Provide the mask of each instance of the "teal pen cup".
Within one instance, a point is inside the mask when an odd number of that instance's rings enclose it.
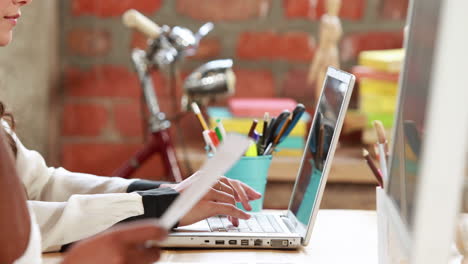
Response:
[[[257,200],[251,201],[250,204],[252,207],[252,212],[258,212],[262,210],[264,197],[268,174],[272,159],[272,155],[267,155],[263,156],[248,157],[244,156],[224,175],[229,178],[241,181],[249,186],[258,192],[262,194],[261,198]],[[241,204],[242,203],[237,203],[237,206],[243,210],[245,210]]]

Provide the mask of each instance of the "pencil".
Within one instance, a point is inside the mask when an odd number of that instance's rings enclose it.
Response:
[[[203,130],[209,130],[209,129],[206,122],[201,113],[200,109],[195,101],[191,105],[192,109],[196,115],[200,122],[202,126]]]
[[[379,184],[379,186],[383,188],[383,181],[381,172],[379,171],[373,161],[369,155],[369,152],[365,149],[363,149],[363,156],[365,159],[374,176],[377,180]]]

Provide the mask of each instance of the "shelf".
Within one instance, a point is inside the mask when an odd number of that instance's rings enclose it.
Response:
[[[361,155],[361,148],[357,147],[342,147],[337,149],[332,165],[331,171],[329,176],[328,181],[334,183],[374,184],[376,182]],[[287,157],[275,156],[273,159],[268,178],[270,182],[294,182],[297,175],[301,157]],[[188,148],[188,157],[190,160],[193,168],[199,168],[206,157],[205,152],[194,148]],[[181,151],[176,152],[181,154]]]

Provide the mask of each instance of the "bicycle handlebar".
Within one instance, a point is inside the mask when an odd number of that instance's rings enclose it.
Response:
[[[161,28],[155,23],[151,20],[136,10],[134,9],[130,9],[125,12],[123,16],[123,22],[127,27],[135,29],[139,31],[147,36],[152,39],[158,38],[162,32]]]

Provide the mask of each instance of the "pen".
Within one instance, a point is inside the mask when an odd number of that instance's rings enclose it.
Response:
[[[383,188],[383,181],[381,172],[379,171],[373,161],[369,155],[369,152],[365,149],[363,149],[363,156],[365,159],[373,174],[377,180],[379,184],[379,186]]]
[[[192,109],[198,118],[201,124],[204,131],[209,130],[209,129],[206,122],[205,121],[201,113],[200,109],[195,101],[191,104],[192,108]]]
[[[269,114],[268,112],[265,112],[264,117],[263,123],[262,134],[258,143],[259,148],[264,144],[265,140],[266,133],[268,128],[268,124]]]
[[[270,136],[273,126],[276,121],[276,118],[274,117],[272,117],[265,132],[264,132],[265,134],[263,135],[264,139],[263,138],[263,143],[259,149],[259,154],[261,155],[265,155],[265,151],[268,145],[268,139]]]
[[[265,133],[268,127],[269,115],[269,113],[267,112],[265,112],[264,117],[262,132],[263,135],[265,135]]]
[[[267,150],[265,150],[265,153],[268,155],[272,153],[275,147],[279,144],[280,138],[282,138],[283,135],[290,123],[292,119],[292,115],[289,115],[289,118],[285,121],[278,134],[275,138],[272,143],[269,144]]]
[[[263,155],[270,155],[272,151],[273,143],[269,143],[265,150],[264,151]]]
[[[281,129],[276,137],[273,142],[274,145],[277,145],[288,127],[292,120],[292,115],[289,115],[288,119],[286,120],[281,128]]]
[[[275,138],[279,133],[283,125],[287,120],[288,116],[289,118],[290,113],[288,110],[284,110],[283,112],[279,114],[274,123],[271,127],[271,130],[267,139],[266,140],[266,146],[267,146],[274,141]]]
[[[377,133],[378,143],[379,157],[380,167],[382,174],[383,178],[387,178],[387,166],[386,159],[387,155],[385,150],[385,146],[387,142],[385,134],[385,130],[381,121],[377,120],[374,120],[373,124]]]
[[[292,115],[292,119],[288,127],[281,138],[280,139],[279,143],[280,143],[289,135],[296,125],[301,118],[305,111],[305,106],[302,104],[298,104],[293,111]]]
[[[248,135],[248,137],[253,138],[256,126],[257,126],[258,122],[258,120],[254,119],[250,128]]]

